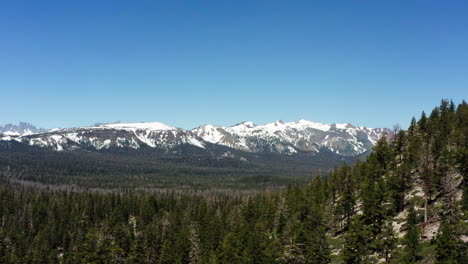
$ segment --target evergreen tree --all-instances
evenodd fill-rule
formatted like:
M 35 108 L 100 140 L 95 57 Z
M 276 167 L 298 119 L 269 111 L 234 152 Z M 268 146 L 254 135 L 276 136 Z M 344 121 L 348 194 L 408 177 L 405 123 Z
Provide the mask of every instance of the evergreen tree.
M 439 232 L 436 238 L 436 256 L 437 262 L 435 263 L 442 264 L 456 264 L 461 263 L 460 259 L 462 252 L 459 252 L 458 242 L 458 238 L 454 234 L 452 226 L 448 222 L 444 220 L 439 228 Z
M 235 264 L 248 263 L 251 261 L 247 255 L 246 257 L 245 251 L 245 247 L 244 242 L 242 238 L 242 234 L 232 232 L 227 234 L 220 248 L 219 258 L 218 259 L 219 263 L 227 263 L 225 264 L 231 263 Z
M 339 181 L 338 198 L 335 213 L 345 231 L 349 228 L 350 224 L 350 218 L 354 215 L 355 201 L 355 186 L 351 172 L 351 168 L 348 165 L 344 164 L 341 168 L 335 172 L 338 176 Z
M 342 256 L 346 264 L 362 264 L 371 263 L 369 258 L 370 252 L 368 245 L 369 238 L 371 238 L 371 234 L 366 228 L 359 216 L 354 217 L 350 228 L 345 237 L 345 241 Z
M 397 239 L 395 233 L 391 224 L 391 219 L 388 219 L 387 223 L 384 227 L 381 232 L 376 238 L 375 243 L 375 247 L 377 251 L 385 260 L 385 263 L 390 263 L 390 258 L 392 254 L 395 250 L 397 246 Z
M 189 263 L 192 264 L 201 264 L 202 262 L 201 258 L 200 245 L 200 240 L 195 225 L 192 224 L 190 227 L 190 234 L 189 238 L 190 244 Z
M 412 204 L 409 207 L 408 215 L 406 221 L 407 231 L 405 235 L 403 240 L 403 244 L 405 247 L 403 256 L 402 263 L 407 264 L 415 263 L 418 259 L 417 254 L 420 248 L 419 241 L 420 232 L 417 226 L 417 215 Z
M 331 253 L 328 244 L 326 240 L 326 231 L 323 226 L 319 226 L 311 230 L 306 230 L 300 235 L 305 237 L 299 239 L 303 243 L 303 248 L 305 263 L 316 264 L 326 264 L 331 262 L 331 257 L 330 259 Z

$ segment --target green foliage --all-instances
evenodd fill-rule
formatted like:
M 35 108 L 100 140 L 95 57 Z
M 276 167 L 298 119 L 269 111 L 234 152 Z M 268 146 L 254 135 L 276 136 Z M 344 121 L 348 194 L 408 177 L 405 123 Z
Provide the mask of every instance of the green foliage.
M 387 223 L 383 228 L 381 232 L 382 233 L 379 233 L 374 242 L 374 247 L 381 257 L 385 259 L 385 263 L 390 263 L 391 259 L 393 253 L 397 247 L 397 243 L 398 243 L 395 232 L 394 232 L 393 228 L 390 223 L 390 219 L 388 219 Z
M 417 225 L 417 215 L 414 209 L 414 205 L 410 205 L 408 215 L 406 220 L 406 224 L 407 230 L 403 240 L 404 249 L 404 253 L 402 259 L 402 263 L 408 264 L 417 262 L 418 251 L 420 250 L 419 238 L 420 234 L 419 228 Z
M 450 225 L 447 221 L 443 221 L 439 230 L 439 232 L 436 238 L 436 263 L 441 264 L 455 264 L 462 263 L 463 254 L 466 254 L 466 252 L 463 252 L 463 248 L 453 229 L 452 225 Z
M 101 168 L 91 159 L 104 156 L 76 156 L 80 169 L 71 171 L 66 166 L 74 156 L 61 156 L 65 161 L 49 164 L 50 159 L 29 154 L 16 157 L 0 155 L 0 263 L 193 263 L 376 263 L 378 258 L 388 263 L 467 263 L 467 245 L 459 239 L 467 232 L 468 182 L 468 105 L 464 102 L 457 106 L 445 100 L 428 117 L 423 113 L 419 120 L 413 119 L 408 131 L 398 131 L 379 140 L 371 154 L 364 161 L 358 160 L 352 165 L 344 164 L 326 175 L 318 174 L 302 184 L 291 185 L 283 189 L 267 189 L 273 178 L 262 169 L 242 168 L 235 173 L 246 174 L 236 179 L 232 168 L 207 168 L 178 165 L 183 174 L 174 173 L 174 167 L 150 161 L 145 157 L 126 165 L 118 156 L 105 156 L 107 165 Z M 216 190 L 218 180 L 224 177 L 231 179 L 233 184 L 244 183 L 238 190 Z M 427 225 L 437 222 L 445 218 L 435 239 L 428 239 Z M 274 177 L 280 177 L 285 170 L 274 171 Z M 397 224 L 403 224 L 399 230 L 393 229 L 395 219 Z M 150 184 L 147 190 L 138 189 L 144 184 Z M 405 232 L 400 240 L 395 232 Z M 9 166 L 22 169 L 12 172 Z M 69 187 L 78 182 L 81 188 Z M 100 188 L 91 190 L 82 189 L 96 186 Z M 457 200 L 461 191 L 463 196 L 461 201 Z M 203 191 L 193 186 L 204 186 Z M 58 178 L 57 170 L 64 174 Z M 253 187 L 259 190 L 244 191 Z
M 369 257 L 371 252 L 368 245 L 372 236 L 370 231 L 366 227 L 360 217 L 354 217 L 352 223 L 348 232 L 345 237 L 345 242 L 343 252 L 343 258 L 346 264 L 350 264 L 371 263 Z

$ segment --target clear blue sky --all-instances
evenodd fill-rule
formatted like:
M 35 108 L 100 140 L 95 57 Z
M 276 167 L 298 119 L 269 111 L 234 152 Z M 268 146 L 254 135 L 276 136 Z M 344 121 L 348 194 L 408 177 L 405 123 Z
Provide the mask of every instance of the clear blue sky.
M 261 124 L 280 119 L 290 122 L 301 118 L 325 123 L 346 122 L 373 127 L 390 127 L 396 123 L 407 126 L 412 116 L 430 110 L 444 98 L 452 98 L 457 104 L 468 96 L 468 1 L 196 1 L 27 1 L 0 1 L 0 123 L 27 121 L 46 128 L 77 126 L 118 120 L 131 122 L 158 121 L 178 127 L 189 128 L 208 123 L 226 125 L 248 120 Z

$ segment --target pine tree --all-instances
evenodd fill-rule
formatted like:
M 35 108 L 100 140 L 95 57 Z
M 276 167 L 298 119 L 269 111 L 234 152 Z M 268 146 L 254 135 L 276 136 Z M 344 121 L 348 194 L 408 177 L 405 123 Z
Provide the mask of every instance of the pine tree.
M 190 244 L 189 263 L 192 264 L 201 264 L 202 262 L 201 258 L 200 245 L 200 241 L 198 233 L 194 224 L 190 225 L 190 234 L 189 238 Z
M 321 175 L 316 175 L 309 184 L 306 189 L 306 215 L 303 221 L 303 227 L 300 234 L 299 233 L 298 241 L 302 246 L 305 263 L 315 263 L 319 264 L 326 263 L 330 263 L 330 251 L 329 246 L 326 240 L 326 227 L 324 223 L 324 213 L 326 185 L 322 180 Z
M 300 240 L 302 243 L 305 261 L 305 263 L 316 264 L 326 264 L 331 262 L 331 257 L 330 259 L 331 253 L 328 244 L 326 240 L 326 229 L 322 226 L 318 226 L 311 230 L 306 230 L 301 234 L 302 238 Z
M 459 262 L 460 258 L 460 254 L 458 246 L 458 239 L 455 235 L 452 227 L 448 222 L 444 220 L 439 228 L 439 232 L 436 238 L 436 253 L 437 264 L 457 264 L 463 262 Z
M 342 224 L 344 222 L 343 229 L 346 230 L 350 227 L 350 218 L 354 215 L 355 201 L 355 186 L 351 172 L 351 168 L 348 165 L 344 164 L 341 168 L 334 173 L 338 174 L 339 183 L 340 187 L 338 192 L 339 196 L 336 207 L 336 213 Z
M 160 260 L 161 264 L 166 264 L 175 263 L 177 258 L 177 253 L 175 249 L 176 247 L 176 230 L 174 220 L 172 216 L 166 214 L 163 219 L 162 226 L 162 243 L 161 247 Z
M 369 156 L 365 171 L 365 178 L 361 188 L 361 194 L 363 217 L 364 224 L 370 227 L 370 229 L 374 235 L 380 232 L 381 225 L 382 225 L 385 218 L 385 211 L 384 204 L 386 199 L 385 194 L 386 193 L 385 186 L 382 175 L 383 174 L 383 170 L 378 160 L 378 156 L 374 153 Z
M 385 260 L 385 263 L 390 263 L 390 257 L 392 253 L 396 249 L 397 243 L 398 242 L 395 233 L 391 224 L 391 217 L 384 226 L 381 233 L 376 237 L 375 243 L 375 247 L 376 249 Z
M 226 264 L 230 263 L 237 264 L 248 263 L 251 261 L 248 256 L 245 255 L 245 245 L 241 234 L 232 232 L 227 234 L 221 245 L 220 250 L 219 257 L 218 259 L 219 263 Z
M 350 228 L 345 237 L 345 241 L 342 256 L 346 264 L 363 264 L 370 263 L 369 257 L 370 253 L 370 250 L 368 246 L 368 240 L 372 237 L 370 233 L 366 228 L 359 216 L 354 216 Z
M 424 196 L 424 221 L 422 231 L 423 235 L 425 231 L 425 227 L 428 223 L 429 211 L 429 201 L 432 191 L 432 183 L 433 174 L 432 176 L 433 171 L 431 167 L 431 151 L 430 153 L 432 139 L 432 135 L 433 131 L 430 123 L 426 117 L 425 113 L 423 112 L 418 124 L 422 134 L 424 148 L 423 146 L 423 153 L 422 176 Z
M 417 260 L 417 254 L 420 248 L 419 241 L 420 232 L 417 226 L 417 216 L 413 205 L 410 205 L 406 221 L 407 231 L 405 235 L 403 240 L 403 244 L 405 247 L 403 256 L 402 263 L 407 264 L 415 263 Z
M 135 238 L 128 257 L 128 263 L 135 264 L 141 264 L 146 263 L 146 258 L 145 254 L 144 241 L 142 236 L 138 234 Z

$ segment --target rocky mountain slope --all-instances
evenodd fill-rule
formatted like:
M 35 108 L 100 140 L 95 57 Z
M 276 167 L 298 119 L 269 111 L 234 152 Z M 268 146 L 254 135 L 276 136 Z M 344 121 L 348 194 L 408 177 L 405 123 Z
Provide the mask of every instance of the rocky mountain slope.
M 86 127 L 55 129 L 45 132 L 34 133 L 35 130 L 19 130 L 0 134 L 0 140 L 7 141 L 15 141 L 32 146 L 47 147 L 58 151 L 84 149 L 93 150 L 103 150 L 115 148 L 129 148 L 138 149 L 142 147 L 147 147 L 168 150 L 180 145 L 190 145 L 204 150 L 207 145 L 219 145 L 247 152 L 258 153 L 276 153 L 292 155 L 299 152 L 318 153 L 322 149 L 344 156 L 356 156 L 369 151 L 378 139 L 390 130 L 379 128 L 375 129 L 363 127 L 356 127 L 350 124 L 324 124 L 303 120 L 286 123 L 282 121 L 277 121 L 267 124 L 258 126 L 251 122 L 245 122 L 228 127 L 209 125 L 199 127 L 192 130 L 185 130 L 156 122 L 148 123 L 124 123 L 104 124 Z
M 251 152 L 263 152 L 267 151 L 284 153 L 311 152 L 319 152 L 321 148 L 326 148 L 335 153 L 346 156 L 354 156 L 369 151 L 379 138 L 386 132 L 391 132 L 387 129 L 383 129 L 379 128 L 375 129 L 363 127 L 356 127 L 350 124 L 324 124 L 303 120 L 286 123 L 280 120 L 263 125 L 256 125 L 251 122 L 244 122 L 233 126 L 227 127 L 216 126 L 210 125 L 202 126 L 192 130 L 192 132 L 209 142 Z
M 87 127 L 83 127 L 62 129 L 55 129 L 47 132 L 20 136 L 7 136 L 0 139 L 5 140 L 13 140 L 33 146 L 48 147 L 58 151 L 66 150 L 89 149 L 94 149 L 99 150 L 113 148 L 130 148 L 137 149 L 143 146 L 155 148 L 171 148 L 178 145 L 189 144 L 204 148 L 203 142 L 190 132 L 185 130 L 172 127 L 160 123 L 155 122 L 151 123 L 129 123 L 107 124 Z

